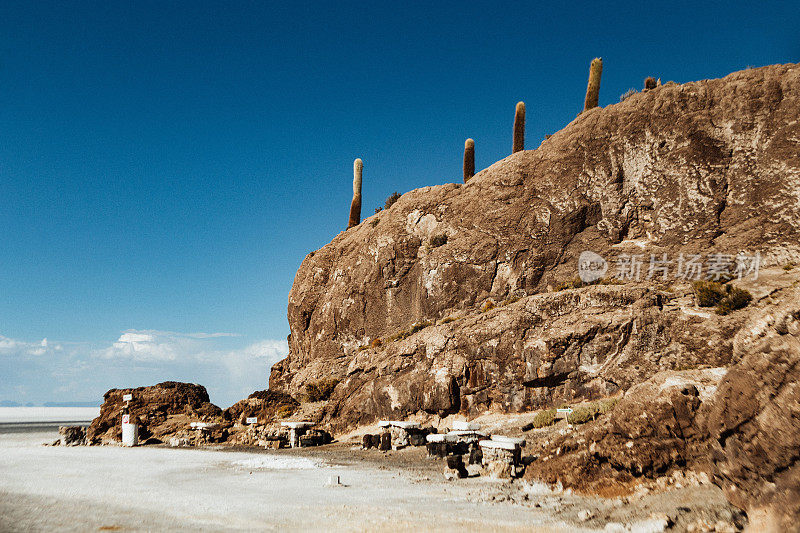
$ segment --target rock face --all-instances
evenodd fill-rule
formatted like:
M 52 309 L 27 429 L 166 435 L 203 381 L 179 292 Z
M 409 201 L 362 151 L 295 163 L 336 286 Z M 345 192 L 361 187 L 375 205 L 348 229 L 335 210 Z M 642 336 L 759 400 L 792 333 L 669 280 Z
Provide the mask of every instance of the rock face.
M 746 511 L 753 531 L 799 531 L 797 518 L 800 514 L 800 289 L 795 283 L 771 293 L 771 303 L 756 312 L 734 338 L 733 364 L 729 368 L 662 372 L 641 384 L 631 387 L 608 416 L 541 444 L 525 474 L 528 479 L 542 480 L 585 491 L 602 492 L 636 484 L 643 478 L 653 478 L 679 467 L 712 473 L 714 482 L 722 488 L 731 503 Z
M 270 390 L 302 391 L 305 384 L 331 378 L 339 379 L 324 415 L 335 429 L 422 412 L 436 414 L 521 411 L 551 405 L 559 401 L 610 395 L 642 382 L 661 371 L 700 366 L 725 367 L 736 361 L 738 332 L 752 325 L 747 310 L 722 317 L 697 309 L 687 286 L 660 280 L 645 281 L 650 255 L 678 260 L 678 254 L 759 252 L 766 266 L 800 260 L 800 120 L 800 65 L 778 65 L 734 73 L 724 78 L 679 85 L 671 83 L 632 96 L 618 104 L 585 112 L 534 150 L 518 152 L 478 173 L 467 183 L 422 188 L 403 195 L 393 206 L 338 235 L 330 244 L 304 258 L 289 296 L 290 355 L 271 369 Z M 644 256 L 641 282 L 555 291 L 560 283 L 576 277 L 578 255 L 588 249 L 610 260 L 626 252 Z
M 796 290 L 785 305 L 773 305 L 762 314 L 760 337 L 739 363 L 732 367 L 722 381 L 706 416 L 712 451 L 711 459 L 716 482 L 722 487 L 731 503 L 747 511 L 754 530 L 767 531 L 800 531 L 800 525 L 797 520 L 800 515 L 800 290 Z
M 130 393 L 133 397 L 129 405 L 131 420 L 139 423 L 139 438 L 143 441 L 151 437 L 162 440 L 188 427 L 191 421 L 220 421 L 222 417 L 222 410 L 211 402 L 204 386 L 194 384 L 175 382 L 164 382 L 156 385 L 131 389 L 111 389 L 105 395 L 99 416 L 93 420 L 87 431 L 87 440 L 94 444 L 121 441 L 121 419 L 124 405 L 123 396 Z
M 269 390 L 255 392 L 249 395 L 247 399 L 240 401 L 223 411 L 224 419 L 242 424 L 246 423 L 247 418 L 257 418 L 259 424 L 265 424 L 273 421 L 277 418 L 282 418 L 292 414 L 298 408 L 299 404 L 294 398 L 284 392 Z
M 677 466 L 689 465 L 700 470 L 706 470 L 707 438 L 698 419 L 701 404 L 711 401 L 719 383 L 726 371 L 720 368 L 697 370 L 660 372 L 648 380 L 629 389 L 608 416 L 580 427 L 576 431 L 547 442 L 536 452 L 535 459 L 527 468 L 525 475 L 529 480 L 543 480 L 579 490 L 602 493 L 607 490 L 622 489 L 642 477 L 654 478 L 667 472 Z

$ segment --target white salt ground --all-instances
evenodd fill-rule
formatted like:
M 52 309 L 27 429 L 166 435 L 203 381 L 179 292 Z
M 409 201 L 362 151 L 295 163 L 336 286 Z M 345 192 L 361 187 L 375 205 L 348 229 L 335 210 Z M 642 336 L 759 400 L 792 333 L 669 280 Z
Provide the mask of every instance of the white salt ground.
M 280 450 L 269 454 L 188 449 L 99 447 L 45 447 L 41 444 L 56 439 L 56 431 L 36 433 L 0 433 L 0 531 L 89 531 L 97 529 L 135 531 L 240 531 L 298 530 L 355 531 L 408 530 L 577 531 L 553 519 L 552 514 L 506 503 L 475 502 L 468 499 L 468 492 L 485 483 L 481 478 L 454 483 L 437 480 L 418 482 L 399 472 L 368 466 L 330 468 L 314 458 L 282 456 Z M 343 487 L 326 486 L 331 473 L 340 476 Z

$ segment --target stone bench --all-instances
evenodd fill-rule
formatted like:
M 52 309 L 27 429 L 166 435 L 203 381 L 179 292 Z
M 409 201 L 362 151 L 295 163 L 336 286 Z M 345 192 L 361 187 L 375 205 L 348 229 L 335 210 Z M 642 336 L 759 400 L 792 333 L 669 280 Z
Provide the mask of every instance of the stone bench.
M 392 449 L 399 449 L 410 445 L 415 446 L 420 446 L 425 444 L 425 434 L 418 422 L 402 421 L 383 420 L 378 422 L 378 426 L 384 428 L 390 435 Z
M 429 434 L 426 438 L 428 455 L 432 457 L 445 457 L 449 455 L 459 455 L 470 454 L 470 465 L 475 462 L 475 453 L 478 448 L 477 442 L 487 436 L 471 431 L 453 431 L 443 434 Z
M 521 453 L 522 439 L 507 437 L 496 435 L 492 439 L 486 440 L 481 440 L 479 444 L 482 454 L 481 464 L 492 474 L 497 477 L 513 477 L 517 475 L 517 468 L 521 463 Z
M 459 421 L 453 421 L 452 426 L 452 430 L 457 431 L 478 431 L 481 429 L 481 425 L 477 423 L 473 422 Z
M 289 441 L 291 448 L 300 447 L 303 443 L 301 438 L 309 428 L 313 427 L 314 423 L 307 421 L 283 421 L 280 425 L 289 429 Z M 311 444 L 307 442 L 306 445 Z
M 216 423 L 202 422 L 190 422 L 190 429 L 198 430 L 203 431 L 211 431 L 219 428 L 220 424 Z
M 504 435 L 491 435 L 490 440 L 500 442 L 504 442 L 516 444 L 520 447 L 524 447 L 526 443 L 525 438 L 502 436 Z

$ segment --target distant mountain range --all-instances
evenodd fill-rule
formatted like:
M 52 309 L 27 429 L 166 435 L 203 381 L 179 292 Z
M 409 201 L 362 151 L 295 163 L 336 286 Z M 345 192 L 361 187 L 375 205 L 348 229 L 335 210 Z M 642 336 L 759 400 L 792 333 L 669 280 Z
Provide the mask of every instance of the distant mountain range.
M 44 407 L 100 407 L 99 403 L 94 401 L 89 401 L 87 402 L 46 402 L 40 405 Z M 2 400 L 0 403 L 0 407 L 34 407 L 39 406 L 31 402 L 28 402 L 24 404 L 14 401 Z

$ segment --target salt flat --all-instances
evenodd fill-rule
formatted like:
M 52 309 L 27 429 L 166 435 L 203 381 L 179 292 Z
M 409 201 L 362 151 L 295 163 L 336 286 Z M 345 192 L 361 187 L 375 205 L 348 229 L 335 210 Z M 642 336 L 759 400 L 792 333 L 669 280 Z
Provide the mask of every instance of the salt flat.
M 100 407 L 0 407 L 0 424 L 5 423 L 23 423 L 42 422 L 89 422 L 100 414 Z
M 504 503 L 475 502 L 468 497 L 471 491 L 491 483 L 479 478 L 463 483 L 414 479 L 395 469 L 382 469 L 373 465 L 341 466 L 331 465 L 313 455 L 296 456 L 277 451 L 269 453 L 147 447 L 46 447 L 41 444 L 56 439 L 53 429 L 30 433 L 0 433 L 0 531 L 84 531 L 117 528 L 128 531 L 192 531 L 317 530 L 361 531 L 368 530 L 537 530 L 574 530 L 554 521 L 546 512 Z M 344 486 L 326 486 L 330 475 L 339 475 Z

